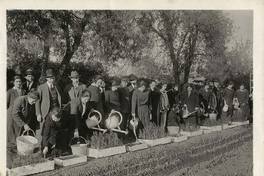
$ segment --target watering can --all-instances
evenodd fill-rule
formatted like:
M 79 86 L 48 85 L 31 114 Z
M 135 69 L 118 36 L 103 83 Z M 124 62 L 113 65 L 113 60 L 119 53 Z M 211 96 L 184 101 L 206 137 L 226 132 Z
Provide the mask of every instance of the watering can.
M 192 115 L 198 112 L 196 111 L 198 110 L 192 111 L 194 112 L 189 112 L 188 109 L 187 105 L 185 104 L 182 109 L 183 113 L 183 117 L 184 119 L 187 118 Z
M 100 112 L 96 110 L 93 109 L 89 112 L 88 117 L 86 121 L 86 124 L 89 129 L 91 129 L 103 132 L 104 134 L 107 130 L 106 129 L 102 129 L 99 124 L 100 124 L 101 120 L 102 120 L 102 116 Z
M 126 131 L 124 131 L 120 129 L 120 125 L 122 122 L 123 118 L 121 113 L 117 111 L 113 110 L 112 110 L 108 117 L 105 121 L 105 125 L 107 129 L 115 132 L 126 134 L 128 134 L 128 132 Z
M 139 120 L 136 118 L 134 118 L 130 120 L 129 123 L 129 127 L 132 131 L 133 130 L 134 135 L 136 139 L 137 140 L 138 140 L 136 132 L 136 130 L 138 126 Z

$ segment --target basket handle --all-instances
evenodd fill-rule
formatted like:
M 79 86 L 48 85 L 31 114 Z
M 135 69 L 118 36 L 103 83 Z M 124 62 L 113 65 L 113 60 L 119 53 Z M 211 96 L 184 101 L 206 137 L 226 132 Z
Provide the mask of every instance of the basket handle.
M 77 137 L 75 137 L 71 138 L 70 142 L 70 146 L 72 144 L 72 140 L 76 138 L 81 139 L 83 139 L 86 145 L 88 142 L 85 138 L 84 138 L 81 136 Z
M 29 130 L 24 130 L 22 134 L 20 135 L 23 136 L 24 136 L 27 131 L 27 136 L 31 130 L 31 133 L 32 131 L 34 138 L 36 136 L 35 132 L 31 129 L 27 129 Z
M 114 110 L 109 114 L 108 118 L 112 116 L 111 115 L 114 113 L 116 113 L 120 116 L 119 127 L 122 122 L 123 118 L 121 113 L 115 110 Z
M 88 117 L 88 118 L 92 118 L 90 117 L 91 113 L 95 112 L 95 113 L 99 114 L 99 123 L 100 123 L 102 119 L 102 114 L 98 111 L 93 109 L 89 112 Z

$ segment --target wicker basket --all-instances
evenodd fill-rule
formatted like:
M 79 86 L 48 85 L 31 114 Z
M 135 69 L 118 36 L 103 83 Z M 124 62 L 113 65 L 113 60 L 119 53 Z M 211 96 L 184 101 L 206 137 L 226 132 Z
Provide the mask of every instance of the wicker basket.
M 35 148 L 36 148 L 38 144 L 38 140 L 39 139 L 35 138 L 35 134 L 33 130 L 30 129 L 30 130 L 24 131 L 21 136 L 17 137 L 16 140 L 17 146 L 17 150 L 19 155 L 28 155 L 33 154 Z M 28 134 L 29 131 L 33 132 L 34 137 L 29 135 L 27 135 L 25 135 L 26 131 L 27 133 Z

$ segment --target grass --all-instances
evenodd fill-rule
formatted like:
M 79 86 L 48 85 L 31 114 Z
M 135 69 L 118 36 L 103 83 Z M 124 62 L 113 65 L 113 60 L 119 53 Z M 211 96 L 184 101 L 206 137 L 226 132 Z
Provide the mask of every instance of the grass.
M 119 139 L 117 134 L 113 132 L 105 133 L 105 134 L 98 132 L 96 132 L 91 138 L 91 143 L 90 141 L 91 147 L 92 148 L 97 149 L 101 149 L 113 147 L 119 146 L 123 145 L 122 141 Z

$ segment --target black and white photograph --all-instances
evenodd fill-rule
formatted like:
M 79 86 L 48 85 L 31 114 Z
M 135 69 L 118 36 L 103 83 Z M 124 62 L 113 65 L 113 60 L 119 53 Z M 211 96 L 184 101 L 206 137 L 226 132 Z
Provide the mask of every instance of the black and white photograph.
M 253 116 L 253 100 L 255 88 L 253 62 L 253 51 L 254 9 L 154 9 L 150 10 L 98 9 L 22 9 L 5 9 L 6 47 L 6 77 L 1 78 L 5 81 L 6 103 L 6 122 L 5 126 L 6 136 L 6 173 L 0 173 L 12 176 L 28 175 L 49 176 L 191 176 L 253 176 L 253 132 L 255 120 Z

